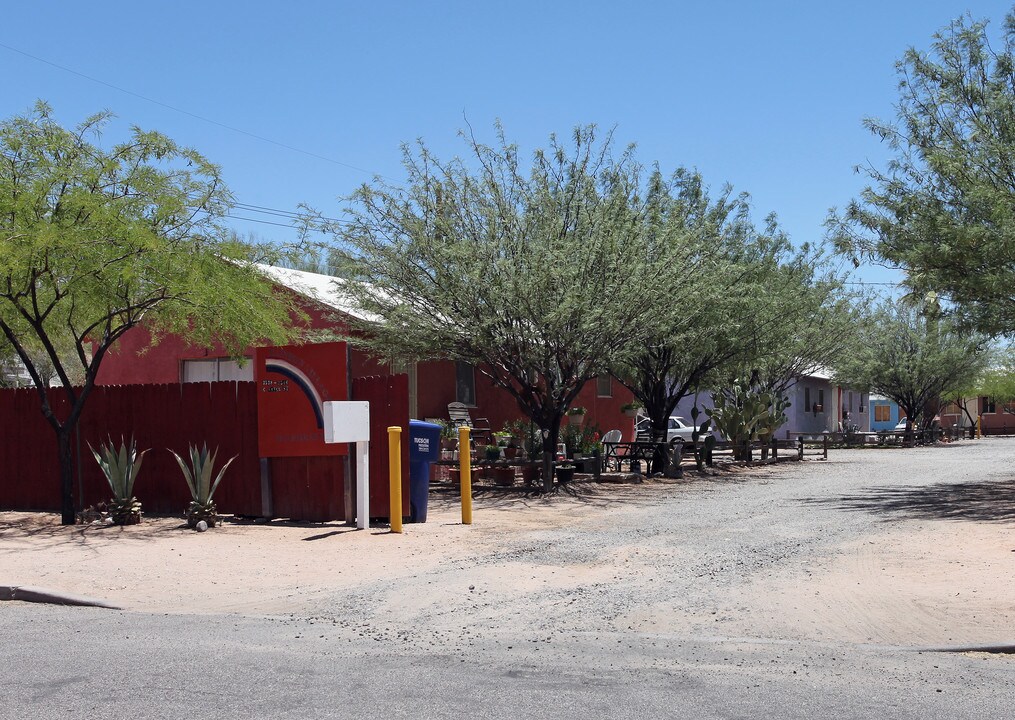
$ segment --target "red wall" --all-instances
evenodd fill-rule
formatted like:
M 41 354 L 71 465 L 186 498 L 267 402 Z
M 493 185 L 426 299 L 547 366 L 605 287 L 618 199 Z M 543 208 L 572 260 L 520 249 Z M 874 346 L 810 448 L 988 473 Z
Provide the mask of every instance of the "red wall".
M 455 363 L 448 361 L 419 363 L 417 369 L 417 408 L 420 418 L 448 418 L 447 405 L 456 400 L 456 376 Z M 621 413 L 620 406 L 632 401 L 633 396 L 629 390 L 617 381 L 612 380 L 612 397 L 597 397 L 597 382 L 589 382 L 582 390 L 572 405 L 587 408 L 586 424 L 597 426 L 602 433 L 615 429 L 621 430 L 625 439 L 634 439 L 634 420 Z M 470 415 L 474 418 L 487 418 L 493 431 L 501 430 L 506 422 L 520 418 L 522 414 L 514 397 L 501 388 L 494 386 L 489 377 L 476 369 L 476 406 L 470 409 Z
M 223 358 L 228 355 L 220 345 L 210 349 L 193 345 L 174 335 L 164 336 L 156 346 L 151 347 L 151 335 L 144 327 L 135 327 L 123 335 L 106 354 L 102 361 L 97 378 L 97 385 L 114 385 L 164 383 L 177 383 L 181 381 L 180 369 L 182 359 Z M 301 303 L 308 317 L 307 321 L 298 323 L 303 329 L 344 329 L 344 325 L 334 319 L 334 312 L 310 301 Z M 253 357 L 253 349 L 248 347 L 243 354 L 249 357 Z
M 106 385 L 168 383 L 179 383 L 181 360 L 227 356 L 221 348 L 206 349 L 189 344 L 177 336 L 164 337 L 155 347 L 150 347 L 151 335 L 142 328 L 136 328 L 124 334 L 103 360 L 96 382 Z M 455 363 L 446 361 L 419 363 L 417 369 L 417 413 L 420 418 L 447 418 L 447 405 L 456 399 Z M 585 386 L 573 404 L 587 408 L 586 424 L 598 425 L 601 432 L 620 428 L 626 441 L 634 438 L 633 420 L 620 412 L 620 406 L 631 401 L 634 396 L 615 379 L 612 384 L 612 397 L 597 397 L 597 385 L 594 380 Z M 476 370 L 477 406 L 470 411 L 473 417 L 487 417 L 493 430 L 500 430 L 505 422 L 522 417 L 516 401 L 509 393 L 492 385 L 488 377 Z M 380 362 L 356 349 L 350 349 L 349 372 L 351 379 L 388 374 L 391 370 L 386 362 Z M 346 326 L 336 318 L 335 312 L 308 300 L 302 305 L 310 320 L 303 326 L 315 329 L 345 330 Z M 248 348 L 245 354 L 252 356 L 253 350 Z

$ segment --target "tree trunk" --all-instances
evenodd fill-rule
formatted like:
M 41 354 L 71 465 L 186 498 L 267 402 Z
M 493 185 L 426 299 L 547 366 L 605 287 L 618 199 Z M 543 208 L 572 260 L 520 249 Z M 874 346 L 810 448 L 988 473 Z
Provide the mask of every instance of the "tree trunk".
M 542 453 L 543 463 L 542 469 L 543 481 L 543 488 L 545 492 L 551 492 L 553 488 L 554 474 L 554 466 L 553 461 L 556 455 L 557 446 L 559 438 L 559 427 L 561 416 L 557 416 L 547 427 L 542 427 L 541 432 L 543 435 Z
M 66 525 L 75 525 L 76 517 L 73 490 L 74 467 L 71 437 L 74 430 L 65 423 L 57 432 L 58 455 L 60 470 L 61 496 L 61 524 Z
M 664 473 L 667 469 L 670 460 L 669 449 L 667 445 L 667 436 L 669 415 L 668 408 L 661 407 L 656 410 L 664 414 L 650 416 L 651 430 L 651 441 L 655 444 L 649 474 Z

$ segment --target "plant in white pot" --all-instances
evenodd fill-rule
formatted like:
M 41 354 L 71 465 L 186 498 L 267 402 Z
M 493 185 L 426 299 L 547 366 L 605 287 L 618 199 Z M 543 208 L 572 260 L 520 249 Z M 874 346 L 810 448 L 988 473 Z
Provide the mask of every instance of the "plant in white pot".
M 586 413 L 586 408 L 579 406 L 568 409 L 567 414 L 570 424 L 575 425 L 580 425 L 583 423 Z
M 635 418 L 642 406 L 636 402 L 628 402 L 630 403 L 623 404 L 620 409 L 624 415 L 631 418 Z

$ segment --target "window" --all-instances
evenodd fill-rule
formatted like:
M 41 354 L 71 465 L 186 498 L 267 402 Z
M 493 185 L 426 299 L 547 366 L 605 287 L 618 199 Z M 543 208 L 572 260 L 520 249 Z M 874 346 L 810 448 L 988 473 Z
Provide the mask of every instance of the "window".
M 805 386 L 804 393 L 804 403 L 805 411 L 808 412 L 812 411 L 810 388 Z
M 891 422 L 891 409 L 889 405 L 874 405 L 874 422 Z
M 612 397 L 612 376 L 608 374 L 602 374 L 597 377 L 597 397 Z
M 996 405 L 994 399 L 985 396 L 981 398 L 982 409 L 982 413 L 989 414 L 996 413 Z
M 860 392 L 858 402 L 858 412 L 862 414 L 866 412 L 867 402 L 864 398 L 863 393 Z
M 819 387 L 818 394 L 818 403 L 821 407 L 823 412 L 824 408 L 824 389 Z
M 228 381 L 253 381 L 254 377 L 252 358 L 245 358 L 241 367 L 239 361 L 227 358 L 204 358 L 200 359 L 183 360 L 181 367 L 181 383 Z
M 475 369 L 471 364 L 464 362 L 456 361 L 456 401 L 464 404 L 468 406 L 476 406 L 475 378 Z

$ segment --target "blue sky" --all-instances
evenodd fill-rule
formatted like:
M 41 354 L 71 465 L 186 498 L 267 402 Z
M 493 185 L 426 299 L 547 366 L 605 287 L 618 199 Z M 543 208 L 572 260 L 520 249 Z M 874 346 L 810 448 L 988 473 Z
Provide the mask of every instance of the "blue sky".
M 456 134 L 467 118 L 481 139 L 492 140 L 494 119 L 502 120 L 509 138 L 529 150 L 583 122 L 615 127 L 618 143 L 636 142 L 639 160 L 669 169 L 695 166 L 716 189 L 725 182 L 751 194 L 758 221 L 774 211 L 795 242 L 821 240 L 827 209 L 847 203 L 864 185 L 852 168 L 861 162 L 883 163 L 886 151 L 860 126 L 863 116 L 892 117 L 896 83 L 893 64 L 909 46 L 928 47 L 933 33 L 966 11 L 999 27 L 1010 6 L 1004 2 L 917 0 L 869 2 L 447 2 L 141 3 L 17 3 L 5 8 L 0 38 L 2 44 L 164 104 L 155 104 L 0 46 L 0 117 L 25 112 L 38 97 L 50 101 L 62 123 L 72 125 L 95 110 L 110 109 L 118 115 L 109 137 L 134 124 L 164 132 L 223 166 L 228 184 L 240 202 L 288 210 L 305 201 L 330 215 L 341 214 L 341 199 L 374 173 L 401 180 L 399 143 L 422 138 L 443 157 L 465 151 Z M 236 221 L 237 230 L 284 240 L 294 235 L 284 227 Z M 175 111 L 168 106 L 323 157 L 314 157 Z M 874 282 L 892 279 L 892 275 L 866 267 L 857 276 Z

